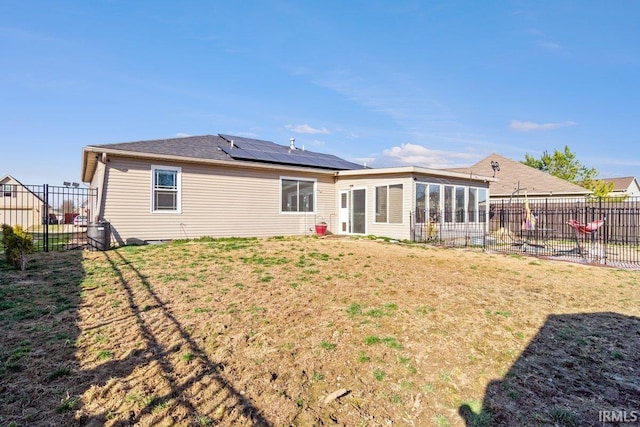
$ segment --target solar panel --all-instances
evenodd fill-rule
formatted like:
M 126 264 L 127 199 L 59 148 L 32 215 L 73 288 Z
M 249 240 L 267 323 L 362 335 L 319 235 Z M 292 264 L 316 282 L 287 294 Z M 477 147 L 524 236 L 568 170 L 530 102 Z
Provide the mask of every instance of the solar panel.
M 279 145 L 272 142 L 248 138 L 225 135 L 220 134 L 221 137 L 229 141 L 229 146 L 220 148 L 234 159 L 249 160 L 254 160 L 272 163 L 302 166 L 308 166 L 332 169 L 360 169 L 363 167 L 335 156 L 326 154 L 297 149 L 292 149 L 288 146 Z M 233 140 L 233 147 L 230 145 Z

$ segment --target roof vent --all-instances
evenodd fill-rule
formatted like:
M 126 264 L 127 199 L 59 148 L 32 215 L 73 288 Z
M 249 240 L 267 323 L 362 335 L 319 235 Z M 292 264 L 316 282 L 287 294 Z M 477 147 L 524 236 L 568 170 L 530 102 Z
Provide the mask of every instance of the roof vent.
M 230 142 L 230 148 L 234 148 L 234 143 L 233 138 Z
M 295 144 L 295 138 L 290 138 L 290 149 L 292 150 L 296 149 Z
M 500 171 L 500 167 L 498 161 L 491 161 L 491 163 L 490 163 L 493 170 L 493 176 L 495 179 L 496 175 L 496 172 Z

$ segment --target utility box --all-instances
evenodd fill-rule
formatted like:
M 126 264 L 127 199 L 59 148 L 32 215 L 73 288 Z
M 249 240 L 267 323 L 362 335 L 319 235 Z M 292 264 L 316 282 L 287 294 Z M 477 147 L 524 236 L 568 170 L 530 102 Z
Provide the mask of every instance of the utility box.
M 111 238 L 110 223 L 106 221 L 100 221 L 98 222 L 90 223 L 87 227 L 87 241 L 89 250 L 94 251 L 98 250 L 101 251 L 108 250 L 110 247 Z

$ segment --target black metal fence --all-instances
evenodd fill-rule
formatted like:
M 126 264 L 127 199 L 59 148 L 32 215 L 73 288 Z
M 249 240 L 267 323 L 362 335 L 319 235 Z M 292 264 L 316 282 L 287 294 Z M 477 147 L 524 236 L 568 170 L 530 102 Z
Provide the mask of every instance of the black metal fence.
M 491 251 L 523 254 L 630 268 L 640 268 L 640 198 L 630 198 L 623 201 L 610 199 L 572 198 L 527 199 L 522 196 L 509 199 L 490 202 L 488 218 L 465 214 L 444 215 L 435 214 L 425 221 L 424 212 L 412 212 L 412 240 L 428 242 L 450 246 L 476 246 Z M 477 222 L 451 221 L 445 222 L 443 218 L 478 218 Z
M 20 226 L 32 236 L 36 251 L 52 251 L 85 248 L 87 241 L 87 229 L 92 216 L 91 207 L 95 205 L 96 190 L 83 187 L 75 184 L 67 186 L 35 185 L 24 185 L 14 182 L 9 182 L 0 185 L 0 224 L 7 224 L 13 227 Z

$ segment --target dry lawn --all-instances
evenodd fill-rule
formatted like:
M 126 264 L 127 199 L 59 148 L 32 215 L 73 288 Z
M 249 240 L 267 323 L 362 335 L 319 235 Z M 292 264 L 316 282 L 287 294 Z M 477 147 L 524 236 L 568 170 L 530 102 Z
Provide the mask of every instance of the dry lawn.
M 350 426 L 601 426 L 602 411 L 624 411 L 628 417 L 640 414 L 640 272 L 459 250 L 358 239 L 277 238 L 264 240 L 240 239 L 210 240 L 125 248 L 103 252 L 73 252 L 37 255 L 25 274 L 0 269 L 0 426 L 127 426 L 318 426 L 327 425 Z

